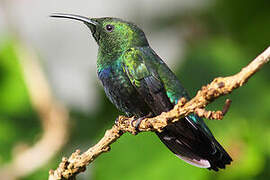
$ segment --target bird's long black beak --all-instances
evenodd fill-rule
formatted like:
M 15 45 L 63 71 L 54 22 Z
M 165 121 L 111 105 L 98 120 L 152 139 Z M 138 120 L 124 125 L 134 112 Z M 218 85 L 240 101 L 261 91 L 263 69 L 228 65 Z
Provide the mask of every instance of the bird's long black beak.
M 98 24 L 99 23 L 95 21 L 90 18 L 85 17 L 83 16 L 71 14 L 59 13 L 52 13 L 54 14 L 50 15 L 50 17 L 59 18 L 64 18 L 77 20 L 85 23 L 85 24 L 97 26 Z
M 77 20 L 82 22 L 88 26 L 88 27 L 91 31 L 94 38 L 99 45 L 99 36 L 100 36 L 98 31 L 97 30 L 99 23 L 97 21 L 93 20 L 93 19 L 78 15 L 62 13 L 53 13 L 53 14 L 49 16 L 51 17 L 58 18 L 64 18 Z

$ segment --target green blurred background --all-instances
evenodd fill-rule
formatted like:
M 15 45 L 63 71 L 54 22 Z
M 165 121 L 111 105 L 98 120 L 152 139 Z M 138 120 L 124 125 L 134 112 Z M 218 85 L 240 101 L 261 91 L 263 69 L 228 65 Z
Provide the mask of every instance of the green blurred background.
M 106 98 L 98 80 L 95 71 L 89 71 L 93 80 L 82 86 L 76 84 L 76 79 L 65 78 L 66 84 L 74 84 L 80 91 L 72 90 L 70 94 L 79 94 L 84 87 L 95 89 L 91 94 L 83 97 L 84 101 L 91 102 L 91 106 L 81 106 L 79 102 L 66 100 L 61 96 L 61 92 L 70 91 L 69 87 L 61 89 L 54 79 L 60 76 L 71 77 L 67 68 L 58 66 L 56 60 L 46 61 L 66 51 L 56 48 L 59 35 L 49 35 L 62 32 L 66 33 L 62 41 L 67 44 L 80 44 L 79 40 L 70 42 L 68 34 L 74 33 L 68 29 L 76 25 L 75 33 L 85 33 L 80 37 L 86 39 L 86 43 L 82 43 L 83 48 L 89 49 L 89 40 L 92 47 L 96 46 L 93 40 L 89 38 L 89 32 L 79 24 L 53 21 L 46 18 L 49 14 L 56 11 L 67 12 L 84 15 L 103 16 L 116 16 L 131 20 L 145 30 L 150 42 L 162 37 L 162 43 L 156 43 L 156 50 L 159 55 L 159 49 L 166 49 L 162 57 L 167 60 L 166 54 L 174 54 L 169 64 L 189 92 L 192 97 L 200 87 L 210 82 L 214 77 L 231 75 L 237 72 L 270 45 L 270 0 L 248 0 L 244 1 L 224 0 L 201 1 L 195 0 L 190 3 L 170 0 L 166 3 L 159 1 L 155 2 L 139 1 L 139 5 L 133 9 L 126 4 L 119 6 L 124 1 L 118 1 L 107 6 L 112 8 L 102 15 L 103 9 L 103 4 L 110 2 L 102 0 L 98 6 L 102 11 L 95 14 L 92 10 L 95 5 L 94 0 L 81 11 L 78 6 L 71 8 L 67 4 L 62 5 L 53 1 L 38 1 L 42 5 L 50 3 L 46 11 L 35 11 L 36 15 L 43 14 L 42 27 L 47 27 L 46 31 L 51 32 L 45 37 L 47 42 L 31 40 L 31 35 L 40 36 L 30 30 L 19 30 L 28 24 L 17 20 L 19 8 L 12 9 L 18 1 L 0 1 L 0 25 L 1 29 L 0 34 L 0 176 L 4 179 L 9 179 L 9 176 L 2 176 L 1 169 L 14 161 L 14 154 L 24 150 L 18 145 L 33 146 L 42 136 L 43 130 L 39 114 L 32 104 L 21 64 L 21 57 L 17 49 L 26 42 L 36 53 L 55 99 L 59 99 L 69 112 L 68 133 L 65 145 L 47 162 L 29 174 L 15 179 L 39 180 L 48 178 L 48 170 L 56 168 L 62 156 L 68 156 L 78 148 L 83 151 L 98 141 L 103 135 L 106 129 L 111 127 L 116 117 L 120 114 Z M 181 161 L 166 148 L 153 133 L 142 133 L 136 136 L 126 134 L 113 144 L 110 152 L 102 155 L 91 164 L 85 173 L 79 175 L 78 179 L 92 179 L 96 180 L 117 179 L 188 179 L 196 179 L 207 180 L 216 179 L 249 180 L 253 179 L 259 180 L 270 179 L 270 76 L 269 64 L 250 79 L 247 84 L 226 97 L 219 99 L 207 107 L 212 110 L 221 109 L 226 98 L 232 99 L 232 105 L 228 113 L 222 121 L 205 120 L 216 137 L 234 159 L 233 164 L 218 173 L 194 167 Z M 166 40 L 172 30 L 177 36 L 173 39 L 177 43 L 172 43 L 168 46 Z M 21 2 L 31 6 L 42 8 L 35 3 L 26 0 Z M 55 32 L 48 30 L 55 26 L 62 27 Z M 87 1 L 77 1 L 81 8 Z M 90 61 L 86 53 L 86 58 L 80 60 L 86 62 Z M 88 64 L 83 68 L 96 69 Z M 90 55 L 96 57 L 96 48 Z M 75 49 L 73 53 L 81 53 L 80 49 Z M 69 59 L 63 59 L 64 64 L 69 63 Z M 56 66 L 52 74 L 50 68 Z M 118 12 L 122 11 L 129 14 L 125 15 Z M 48 48 L 51 41 L 53 49 Z M 95 64 L 95 59 L 91 59 L 91 63 Z M 145 2 L 150 9 L 144 7 Z M 21 48 L 20 52 L 28 49 Z M 75 69 L 81 70 L 78 65 Z

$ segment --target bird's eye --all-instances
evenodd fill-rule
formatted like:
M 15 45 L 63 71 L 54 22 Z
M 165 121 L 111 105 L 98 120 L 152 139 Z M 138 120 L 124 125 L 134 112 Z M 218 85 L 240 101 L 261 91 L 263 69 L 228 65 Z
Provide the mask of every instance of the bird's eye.
M 108 32 L 112 32 L 114 30 L 114 26 L 110 24 L 108 24 L 107 26 L 106 24 L 106 29 Z

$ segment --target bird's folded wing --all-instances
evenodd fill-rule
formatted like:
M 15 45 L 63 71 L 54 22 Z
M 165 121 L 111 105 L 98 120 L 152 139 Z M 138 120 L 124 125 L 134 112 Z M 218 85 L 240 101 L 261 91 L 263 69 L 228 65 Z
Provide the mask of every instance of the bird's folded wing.
M 144 99 L 150 108 L 154 113 L 156 115 L 160 114 L 161 112 L 170 110 L 173 106 L 173 105 L 168 98 L 164 87 L 162 82 L 159 77 L 158 73 L 155 70 L 154 65 L 149 62 L 150 60 L 146 58 L 142 52 L 139 49 L 133 48 L 128 49 L 123 55 L 123 69 L 132 84 L 139 93 Z

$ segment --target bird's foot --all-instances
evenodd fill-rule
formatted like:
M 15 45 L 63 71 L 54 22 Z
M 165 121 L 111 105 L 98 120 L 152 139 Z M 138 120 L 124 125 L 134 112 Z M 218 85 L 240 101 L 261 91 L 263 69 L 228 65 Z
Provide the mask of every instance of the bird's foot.
M 146 118 L 149 118 L 153 116 L 152 113 L 149 113 L 148 115 L 135 119 L 131 120 L 130 124 L 132 127 L 135 127 L 136 135 L 139 131 L 139 128 L 140 124 L 142 121 L 143 120 Z M 133 126 L 134 121 L 135 123 L 136 121 L 135 126 Z
M 118 124 L 119 117 L 117 117 L 114 122 L 115 125 L 119 125 Z
M 145 117 L 141 117 L 136 119 L 131 120 L 130 124 L 132 127 L 135 127 L 136 135 L 139 131 L 139 126 L 141 122 Z M 135 126 L 132 124 L 135 122 L 136 122 L 135 125 Z

